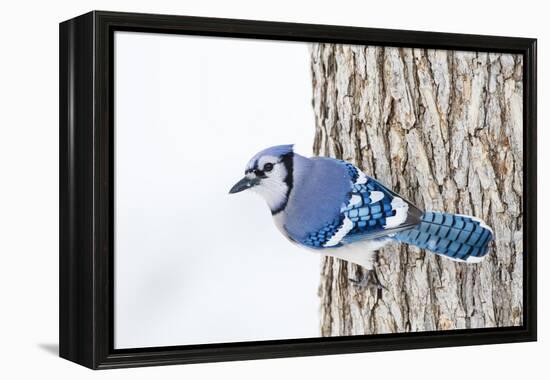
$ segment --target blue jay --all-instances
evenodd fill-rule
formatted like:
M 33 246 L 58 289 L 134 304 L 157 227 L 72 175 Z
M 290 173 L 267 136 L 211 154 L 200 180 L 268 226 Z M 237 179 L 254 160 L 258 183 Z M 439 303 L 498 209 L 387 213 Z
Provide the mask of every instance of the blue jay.
M 373 269 L 377 250 L 392 241 L 411 244 L 456 261 L 471 263 L 480 262 L 488 252 L 488 245 L 493 237 L 493 231 L 480 219 L 469 216 L 439 212 L 424 212 L 409 201 L 397 194 L 350 163 L 340 160 L 324 157 L 308 158 L 293 152 L 293 145 L 279 145 L 262 150 L 251 158 L 246 167 L 244 177 L 231 188 L 230 194 L 250 189 L 261 195 L 269 206 L 276 225 L 282 234 L 294 243 L 307 248 L 316 250 L 320 253 L 360 265 L 366 269 L 361 280 L 349 279 L 360 287 L 373 286 L 383 288 Z

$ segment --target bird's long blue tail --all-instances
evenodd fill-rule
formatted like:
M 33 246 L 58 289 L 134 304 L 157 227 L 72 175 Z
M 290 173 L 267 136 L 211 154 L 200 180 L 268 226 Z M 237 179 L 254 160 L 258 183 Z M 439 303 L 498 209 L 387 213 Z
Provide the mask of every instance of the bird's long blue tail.
M 427 212 L 423 214 L 421 223 L 414 227 L 397 233 L 393 238 L 401 242 L 405 242 L 450 258 L 455 260 L 471 262 L 475 262 L 479 261 L 487 254 L 489 242 L 493 239 L 493 232 L 484 222 L 477 218 L 461 215 L 436 212 Z

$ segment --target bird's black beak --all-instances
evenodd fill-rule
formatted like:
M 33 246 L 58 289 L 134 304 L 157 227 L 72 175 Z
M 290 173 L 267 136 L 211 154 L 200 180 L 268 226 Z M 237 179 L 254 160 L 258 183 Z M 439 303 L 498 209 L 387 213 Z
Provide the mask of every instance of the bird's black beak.
M 250 178 L 246 176 L 240 180 L 230 189 L 229 194 L 232 194 L 240 192 L 251 188 L 256 185 L 260 182 L 260 179 L 255 177 L 251 178 Z

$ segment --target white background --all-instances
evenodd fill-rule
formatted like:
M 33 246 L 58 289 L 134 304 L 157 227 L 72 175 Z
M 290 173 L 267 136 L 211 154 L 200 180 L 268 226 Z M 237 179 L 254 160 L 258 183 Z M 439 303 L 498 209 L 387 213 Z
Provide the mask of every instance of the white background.
M 544 378 L 549 372 L 548 354 L 550 350 L 548 322 L 548 297 L 550 286 L 545 274 L 550 272 L 548 254 L 550 243 L 545 237 L 549 226 L 550 205 L 542 195 L 550 193 L 550 169 L 549 130 L 546 126 L 550 77 L 547 73 L 550 32 L 547 18 L 548 12 L 542 1 L 463 1 L 457 2 L 396 0 L 392 2 L 356 1 L 239 1 L 187 0 L 161 1 L 84 1 L 10 2 L 3 4 L 0 34 L 2 53 L 0 61 L 0 171 L 2 178 L 0 190 L 0 250 L 2 257 L 0 284 L 2 305 L 0 310 L 1 376 L 8 379 L 29 378 L 82 379 L 90 378 L 129 379 L 173 379 L 196 378 L 227 379 L 292 378 L 335 379 L 389 379 L 398 378 L 445 379 L 484 378 L 499 379 Z M 539 38 L 539 144 L 539 305 L 539 342 L 535 343 L 453 348 L 224 363 L 93 372 L 56 357 L 57 347 L 58 206 L 58 22 L 92 9 L 149 12 L 363 26 L 534 37 Z
M 263 199 L 248 191 L 231 196 L 227 191 L 243 176 L 246 163 L 259 150 L 276 144 L 295 143 L 295 151 L 310 156 L 315 126 L 311 103 L 312 91 L 308 45 L 303 43 L 118 32 L 115 36 L 115 153 L 116 157 L 115 246 L 115 347 L 122 348 L 315 337 L 319 336 L 319 254 L 294 246 L 279 232 Z

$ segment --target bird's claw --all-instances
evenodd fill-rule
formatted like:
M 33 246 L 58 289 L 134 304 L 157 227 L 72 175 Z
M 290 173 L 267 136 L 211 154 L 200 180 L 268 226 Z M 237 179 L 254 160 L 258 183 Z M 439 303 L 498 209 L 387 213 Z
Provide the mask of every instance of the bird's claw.
M 371 288 L 375 289 L 379 293 L 383 290 L 381 289 L 387 290 L 387 288 L 381 284 L 375 270 L 371 270 L 364 271 L 363 276 L 359 279 L 355 279 L 349 278 L 349 280 L 357 289 L 362 291 Z

